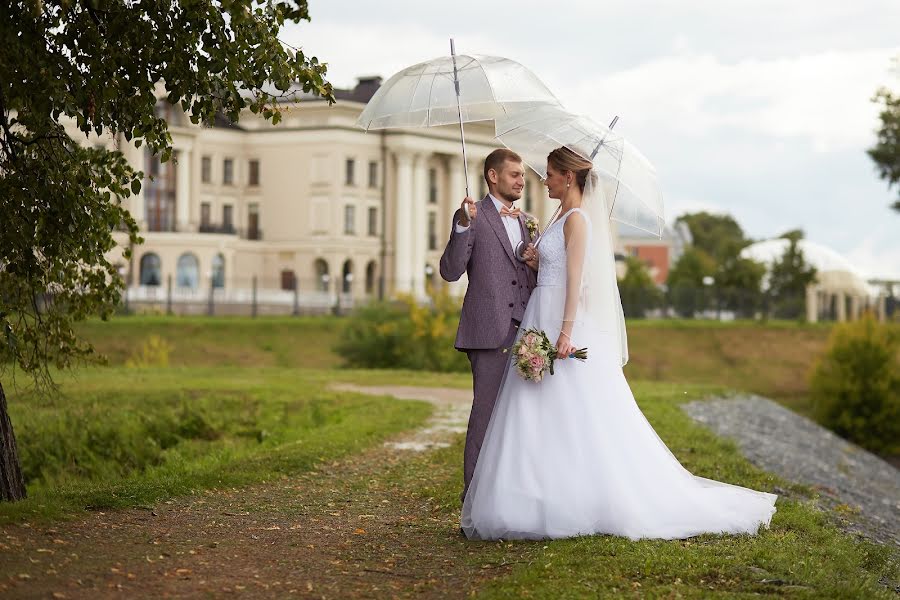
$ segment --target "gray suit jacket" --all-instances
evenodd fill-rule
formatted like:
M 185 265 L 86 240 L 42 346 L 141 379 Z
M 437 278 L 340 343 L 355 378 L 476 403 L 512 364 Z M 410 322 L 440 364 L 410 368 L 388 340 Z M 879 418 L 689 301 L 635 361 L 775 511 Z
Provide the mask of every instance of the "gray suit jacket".
M 461 209 L 454 214 L 451 225 L 450 238 L 440 261 L 440 274 L 447 281 L 457 281 L 465 271 L 469 279 L 454 347 L 460 350 L 500 348 L 508 334 L 511 318 L 521 319 L 526 303 L 536 283 L 536 273 L 516 259 L 500 215 L 489 196 L 476 203 L 478 215 L 465 232 L 456 233 L 456 224 L 462 215 Z M 526 219 L 523 212 L 519 217 L 523 241 L 532 240 L 525 225 Z

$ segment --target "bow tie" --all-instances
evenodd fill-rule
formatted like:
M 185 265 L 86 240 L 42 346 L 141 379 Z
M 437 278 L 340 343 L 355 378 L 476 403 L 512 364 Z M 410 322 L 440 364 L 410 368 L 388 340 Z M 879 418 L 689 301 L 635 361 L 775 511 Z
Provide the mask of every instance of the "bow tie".
M 500 213 L 501 217 L 506 216 L 514 218 L 518 218 L 519 214 L 521 212 L 519 208 L 514 208 L 510 209 L 504 205 L 500 209 Z

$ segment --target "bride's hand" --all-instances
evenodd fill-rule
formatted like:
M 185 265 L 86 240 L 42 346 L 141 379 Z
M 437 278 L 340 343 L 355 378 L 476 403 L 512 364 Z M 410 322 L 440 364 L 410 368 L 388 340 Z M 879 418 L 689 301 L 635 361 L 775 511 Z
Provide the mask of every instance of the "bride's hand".
M 561 332 L 556 343 L 557 359 L 567 359 L 571 353 L 575 352 L 576 348 L 572 343 L 571 339 L 565 332 Z

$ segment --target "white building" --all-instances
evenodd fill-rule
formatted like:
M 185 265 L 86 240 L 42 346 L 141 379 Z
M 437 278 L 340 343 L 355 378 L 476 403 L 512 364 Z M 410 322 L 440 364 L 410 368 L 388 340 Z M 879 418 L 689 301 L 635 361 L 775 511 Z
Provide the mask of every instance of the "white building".
M 125 265 L 118 250 L 110 255 L 129 283 L 129 301 L 162 304 L 170 291 L 175 310 L 203 311 L 210 297 L 219 309 L 246 306 L 255 290 L 257 301 L 273 312 L 329 308 L 338 300 L 353 302 L 373 296 L 406 293 L 423 298 L 428 285 L 443 286 L 436 268 L 450 230 L 450 219 L 466 193 L 458 127 L 393 130 L 366 133 L 355 125 L 358 116 L 380 84 L 380 78 L 361 78 L 354 90 L 337 90 L 335 106 L 313 97 L 284 107 L 283 120 L 276 126 L 247 110 L 236 125 L 220 118 L 212 127 L 193 125 L 177 107 L 161 101 L 159 109 L 170 124 L 175 160 L 162 165 L 144 149 L 105 136 L 88 142 L 119 147 L 134 167 L 148 174 L 140 193 L 125 202 L 139 224 L 145 243 L 135 248 L 131 263 Z M 466 125 L 470 193 L 477 198 L 487 192 L 481 173 L 484 156 L 500 145 L 493 139 L 493 123 L 475 123 Z M 535 173 L 529 172 L 522 208 L 535 214 L 544 225 L 555 207 Z M 465 280 L 451 286 L 452 293 L 463 293 Z

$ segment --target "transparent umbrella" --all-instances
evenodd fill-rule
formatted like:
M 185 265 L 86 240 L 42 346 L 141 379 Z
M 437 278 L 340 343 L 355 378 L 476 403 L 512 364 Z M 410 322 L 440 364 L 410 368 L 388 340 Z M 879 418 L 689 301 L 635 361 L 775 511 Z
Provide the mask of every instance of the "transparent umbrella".
M 509 116 L 544 105 L 559 105 L 559 101 L 539 78 L 521 64 L 503 57 L 479 55 L 457 55 L 451 39 L 451 55 L 437 58 L 405 68 L 388 79 L 370 100 L 356 123 L 365 130 L 406 127 L 428 127 L 459 123 L 464 156 L 465 150 L 463 123 L 496 119 Z M 468 173 L 466 169 L 466 186 L 468 194 Z
M 496 123 L 497 138 L 507 147 L 521 155 L 526 163 L 542 177 L 546 177 L 547 155 L 554 149 L 564 146 L 583 157 L 591 160 L 604 188 L 610 207 L 610 218 L 661 237 L 665 223 L 663 201 L 654 167 L 636 148 L 613 130 L 616 120 L 608 127 L 597 123 L 587 117 L 571 113 L 560 107 L 542 106 L 529 111 L 498 119 Z

